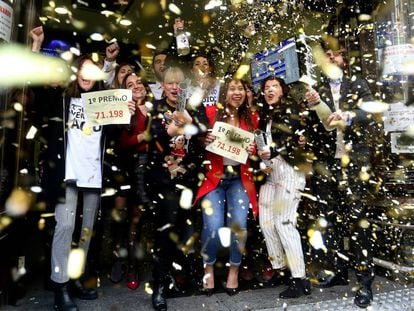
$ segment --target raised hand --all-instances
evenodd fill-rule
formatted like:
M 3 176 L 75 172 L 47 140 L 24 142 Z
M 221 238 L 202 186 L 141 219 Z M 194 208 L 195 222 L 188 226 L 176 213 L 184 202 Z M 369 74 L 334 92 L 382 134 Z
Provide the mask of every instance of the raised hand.
M 106 60 L 112 62 L 110 61 L 115 61 L 118 55 L 119 55 L 120 49 L 119 44 L 118 46 L 117 42 L 115 42 L 106 47 Z
M 39 52 L 42 44 L 44 40 L 44 34 L 43 27 L 41 26 L 40 26 L 33 28 L 30 32 L 30 36 L 32 40 L 32 51 L 35 52 Z

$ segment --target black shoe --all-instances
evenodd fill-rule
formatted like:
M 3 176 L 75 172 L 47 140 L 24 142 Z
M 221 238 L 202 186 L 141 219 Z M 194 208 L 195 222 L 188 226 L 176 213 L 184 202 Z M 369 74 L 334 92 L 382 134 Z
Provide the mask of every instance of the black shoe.
M 229 296 L 233 296 L 239 293 L 239 289 L 238 287 L 236 288 L 227 288 L 226 286 L 225 290 L 226 292 Z
M 122 281 L 123 275 L 124 273 L 123 264 L 121 260 L 116 260 L 113 264 L 111 268 L 110 279 L 113 283 L 118 283 Z
M 272 286 L 287 285 L 288 287 L 291 283 L 291 274 L 289 270 L 287 269 L 284 269 L 280 270 L 276 270 L 273 277 L 269 281 L 268 283 Z
M 305 278 L 306 279 L 297 278 L 293 278 L 290 287 L 279 294 L 279 297 L 284 299 L 293 298 L 297 298 L 304 295 L 310 295 L 311 293 L 311 285 L 309 280 Z
M 158 311 L 166 311 L 167 309 L 166 294 L 165 292 L 166 290 L 164 282 L 155 282 L 153 290 L 152 299 L 152 304 L 154 309 Z
M 361 288 L 357 290 L 354 301 L 355 305 L 356 305 L 361 308 L 365 308 L 369 306 L 373 300 L 373 298 L 372 289 L 369 287 L 361 287 Z
M 61 283 L 54 283 L 54 309 L 58 311 L 77 311 L 79 310 L 77 306 L 73 301 L 70 296 L 69 291 L 68 293 L 67 283 L 59 284 Z
M 338 272 L 338 273 L 330 275 L 326 277 L 318 279 L 314 282 L 311 284 L 315 287 L 320 288 L 328 288 L 339 285 L 344 286 L 342 285 L 347 285 L 349 284 L 348 280 L 348 276 L 346 272 Z
M 202 292 L 208 297 L 212 296 L 215 292 L 215 288 L 204 288 L 203 287 Z
M 91 288 L 85 288 L 80 281 L 81 280 L 77 280 L 72 283 L 72 287 L 71 289 L 73 296 L 83 300 L 94 300 L 98 298 L 98 294 L 96 290 Z

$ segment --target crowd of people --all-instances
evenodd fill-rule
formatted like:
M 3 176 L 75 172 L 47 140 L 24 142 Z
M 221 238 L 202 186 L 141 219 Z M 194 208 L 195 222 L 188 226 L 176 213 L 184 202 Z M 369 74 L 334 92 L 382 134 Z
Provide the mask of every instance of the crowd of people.
M 79 195 L 82 195 L 82 225 L 78 247 L 87 255 L 99 207 L 105 174 L 113 174 L 109 178 L 113 183 L 131 185 L 130 189 L 115 192 L 115 208 L 127 206 L 128 229 L 123 237 L 111 237 L 127 240 L 127 285 L 131 290 L 139 287 L 136 245 L 144 215 L 149 213 L 154 221 L 152 303 L 155 310 L 167 310 L 167 290 L 174 262 L 179 261 L 186 273 L 200 278 L 203 290 L 209 297 L 216 291 L 215 269 L 220 248 L 228 247 L 226 294 L 238 294 L 242 258 L 248 248 L 249 212 L 260 227 L 259 238 L 265 241 L 272 272 L 283 276 L 288 287 L 280 293 L 280 298 L 287 299 L 311 294 L 311 285 L 322 288 L 348 284 L 348 263 L 353 261 L 359 286 L 355 294 L 355 305 L 368 307 L 373 299 L 371 286 L 374 276 L 370 227 L 366 217 L 367 180 L 360 177 L 360 173 L 369 171 L 369 147 L 366 128 L 372 121 L 367 113 L 358 108 L 358 101 L 373 100 L 367 84 L 363 78 L 351 79 L 346 75 L 346 51 L 326 48 L 326 58 L 343 70 L 343 75 L 334 82 L 325 76 L 319 89 L 308 88 L 303 101 L 299 102 L 289 94 L 290 88 L 281 77 L 267 76 L 256 95 L 248 82 L 235 76 L 231 71 L 220 79 L 216 76 L 213 59 L 207 54 L 195 53 L 189 61 L 166 51 L 154 53 L 152 64 L 156 81 L 147 84 L 145 74 L 132 64 L 115 62 L 120 50 L 117 43 L 107 46 L 104 62 L 96 64 L 96 59 L 86 55 L 77 60 L 77 78 L 66 87 L 58 84 L 33 89 L 42 134 L 48 144 L 42 154 L 42 197 L 55 211 L 56 224 L 51 251 L 51 278 L 54 290 L 56 310 L 78 310 L 73 298 L 95 299 L 99 296 L 96 289 L 86 288 L 79 279 L 71 280 L 67 273 Z M 316 199 L 319 213 L 328 223 L 323 238 L 327 252 L 313 253 L 319 261 L 320 272 L 311 283 L 307 275 L 301 236 L 297 227 L 298 208 L 307 183 Z M 126 126 L 112 125 L 89 127 L 81 94 L 105 89 L 127 89 L 132 91 L 132 100 L 127 103 L 132 121 Z M 212 130 L 219 121 L 233 128 L 253 133 L 262 144 L 251 141 L 244 145 L 247 160 L 242 162 L 205 149 L 219 140 Z M 83 69 L 89 64 L 95 64 L 111 74 L 106 82 L 85 78 Z M 39 51 L 45 36 L 41 26 L 31 30 L 34 53 Z M 110 158 L 116 170 L 107 173 L 102 167 L 109 145 L 114 155 Z M 350 260 L 343 248 L 344 235 L 350 235 L 352 255 L 355 260 Z M 121 262 L 116 261 L 110 277 L 118 281 Z M 197 275 L 194 262 L 203 262 L 203 273 Z M 174 27 L 183 27 L 183 21 L 179 19 Z

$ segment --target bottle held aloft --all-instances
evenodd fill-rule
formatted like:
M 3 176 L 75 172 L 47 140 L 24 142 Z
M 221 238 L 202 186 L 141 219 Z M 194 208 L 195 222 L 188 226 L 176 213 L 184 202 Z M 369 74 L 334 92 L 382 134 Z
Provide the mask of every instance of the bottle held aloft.
M 186 32 L 185 32 L 183 27 L 179 27 L 181 28 L 177 28 L 176 33 L 176 37 L 177 51 L 179 56 L 184 56 L 189 54 L 190 52 L 190 46 L 188 38 Z

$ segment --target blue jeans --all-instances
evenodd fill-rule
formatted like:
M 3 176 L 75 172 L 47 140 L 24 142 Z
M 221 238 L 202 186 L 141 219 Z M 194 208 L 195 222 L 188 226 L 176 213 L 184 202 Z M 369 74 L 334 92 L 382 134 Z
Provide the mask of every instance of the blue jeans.
M 239 266 L 241 262 L 242 252 L 244 248 L 246 240 L 246 229 L 249 206 L 250 202 L 246 191 L 243 186 L 240 176 L 227 176 L 227 174 L 222 179 L 216 189 L 215 189 L 204 196 L 203 201 L 208 200 L 213 212 L 207 208 L 202 208 L 203 215 L 202 246 L 202 251 L 204 264 L 213 265 L 216 261 L 216 255 L 218 250 L 221 245 L 220 239 L 217 230 L 224 226 L 226 218 L 226 226 L 231 228 L 230 260 L 230 265 Z M 227 212 L 226 209 L 226 202 L 227 204 Z

